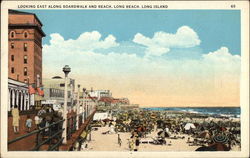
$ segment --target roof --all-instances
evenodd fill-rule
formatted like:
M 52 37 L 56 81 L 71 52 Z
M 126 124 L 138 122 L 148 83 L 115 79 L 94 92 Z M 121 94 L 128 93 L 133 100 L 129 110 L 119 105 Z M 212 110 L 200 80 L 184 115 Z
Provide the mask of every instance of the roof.
M 9 9 L 9 14 L 17 14 L 22 15 L 26 14 L 27 15 L 34 15 L 35 17 L 41 25 L 42 27 L 43 25 L 39 19 L 36 15 L 37 14 L 26 12 L 15 10 Z
M 101 97 L 99 101 L 106 102 L 107 102 L 111 103 L 113 100 L 113 98 L 109 97 Z

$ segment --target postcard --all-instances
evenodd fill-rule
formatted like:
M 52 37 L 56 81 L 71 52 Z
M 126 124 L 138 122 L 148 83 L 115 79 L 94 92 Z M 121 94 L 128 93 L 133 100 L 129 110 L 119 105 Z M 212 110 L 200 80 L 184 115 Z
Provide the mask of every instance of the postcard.
M 102 157 L 249 157 L 249 151 L 249 10 L 249 1 L 182 1 L 178 2 L 168 1 L 12 1 L 3 1 L 1 8 L 1 143 L 1 157 Z

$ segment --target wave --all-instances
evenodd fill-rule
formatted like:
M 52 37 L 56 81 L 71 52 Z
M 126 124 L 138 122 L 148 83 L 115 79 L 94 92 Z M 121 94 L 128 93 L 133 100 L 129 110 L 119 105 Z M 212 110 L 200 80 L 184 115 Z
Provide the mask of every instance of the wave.
M 173 111 L 179 111 L 192 113 L 201 114 L 211 115 L 225 117 L 232 117 L 239 118 L 240 116 L 240 107 L 206 107 L 187 107 L 183 108 L 177 107 L 164 107 L 160 108 L 156 107 L 158 108 L 142 108 L 144 109 L 156 111 L 167 111 L 165 110 Z

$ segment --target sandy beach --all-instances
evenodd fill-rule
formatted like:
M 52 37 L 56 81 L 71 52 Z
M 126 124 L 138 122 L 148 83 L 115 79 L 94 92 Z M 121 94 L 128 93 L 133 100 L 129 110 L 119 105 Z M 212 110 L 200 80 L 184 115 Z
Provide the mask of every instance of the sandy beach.
M 87 141 L 86 144 L 88 144 L 88 148 L 85 148 L 81 151 L 129 151 L 128 142 L 129 137 L 130 139 L 131 134 L 128 132 L 119 132 L 122 142 L 121 146 L 119 146 L 118 141 L 118 134 L 114 133 L 115 134 L 101 134 L 104 132 L 108 131 L 110 127 L 106 126 L 104 127 L 98 127 L 98 130 L 94 131 L 94 129 L 91 133 L 91 141 Z M 186 138 L 182 139 L 174 139 L 166 138 L 167 143 L 166 145 L 162 145 L 148 144 L 140 143 L 139 150 L 137 151 L 196 151 L 194 150 L 201 146 L 191 146 L 187 143 L 189 135 L 185 134 L 181 134 L 183 135 L 177 135 L 181 137 L 183 136 Z M 146 138 L 142 138 L 141 141 L 148 140 L 152 140 L 151 137 L 155 137 L 157 133 L 156 130 L 149 135 L 148 134 Z M 233 147 L 231 151 L 238 151 L 241 149 L 240 148 L 236 146 L 234 147 Z

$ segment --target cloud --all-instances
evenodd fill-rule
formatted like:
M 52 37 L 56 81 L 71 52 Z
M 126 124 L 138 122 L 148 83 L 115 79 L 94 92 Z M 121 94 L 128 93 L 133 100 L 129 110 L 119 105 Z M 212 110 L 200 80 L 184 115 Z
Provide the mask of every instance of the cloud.
M 72 51 L 93 51 L 99 49 L 106 49 L 118 46 L 119 45 L 116 41 L 116 38 L 112 35 L 108 35 L 105 39 L 101 40 L 101 34 L 97 31 L 93 31 L 91 32 L 87 32 L 83 33 L 75 40 L 72 39 L 66 40 L 59 34 L 58 33 L 54 33 L 50 35 L 51 38 L 50 43 L 50 47 L 52 47 Z M 45 49 L 49 46 L 45 45 Z
M 149 55 L 156 56 L 160 56 L 164 54 L 169 52 L 171 48 L 189 48 L 193 47 L 198 46 L 201 42 L 197 34 L 194 30 L 187 26 L 183 26 L 179 28 L 175 34 L 167 33 L 162 31 L 160 32 L 156 32 L 152 38 L 146 37 L 140 33 L 137 33 L 134 37 L 133 42 L 143 45 L 147 47 L 147 51 L 146 54 Z
M 203 58 L 202 62 L 203 62 L 210 66 L 210 69 L 213 69 L 213 71 L 218 73 L 227 74 L 235 75 L 239 76 L 240 72 L 241 61 L 241 57 L 238 55 L 232 55 L 227 47 L 221 47 L 221 48 L 213 52 L 210 52 L 206 54 L 203 54 Z
M 212 52 L 206 53 L 199 52 L 199 59 L 193 55 L 189 58 L 178 58 L 179 51 L 173 51 L 175 47 L 179 47 L 183 50 L 187 49 L 186 54 L 194 54 L 201 49 L 193 49 L 193 46 L 197 46 L 200 42 L 194 40 L 184 42 L 169 40 L 173 43 L 164 44 L 160 44 L 159 39 L 160 35 L 155 36 L 151 39 L 142 35 L 136 35 L 134 41 L 140 42 L 149 47 L 142 49 L 140 45 L 130 41 L 117 43 L 113 35 L 109 35 L 102 40 L 100 32 L 94 31 L 82 33 L 77 39 L 66 40 L 59 34 L 51 34 L 51 39 L 50 44 L 44 45 L 43 54 L 43 73 L 45 78 L 50 78 L 56 75 L 63 75 L 62 67 L 67 64 L 72 68 L 72 72 L 70 73 L 70 77 L 76 78 L 78 82 L 85 86 L 92 86 L 98 89 L 110 89 L 115 96 L 121 94 L 120 96 L 139 99 L 130 101 L 144 104 L 143 100 L 151 100 L 149 99 L 158 100 L 157 105 L 166 95 L 169 102 L 174 103 L 181 101 L 185 103 L 181 98 L 187 98 L 187 102 L 192 102 L 196 101 L 202 103 L 206 101 L 213 101 L 213 105 L 219 102 L 224 103 L 229 103 L 229 99 L 233 98 L 232 104 L 237 105 L 238 98 L 239 80 L 241 57 L 238 55 L 233 55 L 227 47 L 222 47 Z M 183 28 L 178 30 L 176 34 L 168 34 L 172 39 L 176 38 L 180 39 L 179 34 L 194 37 L 186 27 L 183 32 Z M 142 53 L 147 54 L 150 49 L 154 49 L 155 43 L 162 46 L 156 49 L 159 54 L 149 54 L 153 57 L 148 59 L 148 56 L 138 55 L 138 53 Z M 169 56 L 165 58 L 160 52 L 165 52 L 172 48 L 168 54 L 173 53 L 177 54 L 175 57 Z M 154 102 L 149 101 L 148 104 L 154 104 Z M 156 98 L 151 98 L 153 93 Z M 221 87 L 221 83 L 225 83 L 225 85 Z M 157 96 L 162 97 L 157 99 Z
M 204 54 L 203 57 L 208 61 L 212 63 L 218 63 L 222 64 L 227 63 L 232 63 L 232 64 L 240 61 L 240 56 L 238 55 L 233 55 L 230 53 L 228 48 L 226 47 L 221 47 L 221 48 L 213 52 L 209 52 L 208 54 Z

